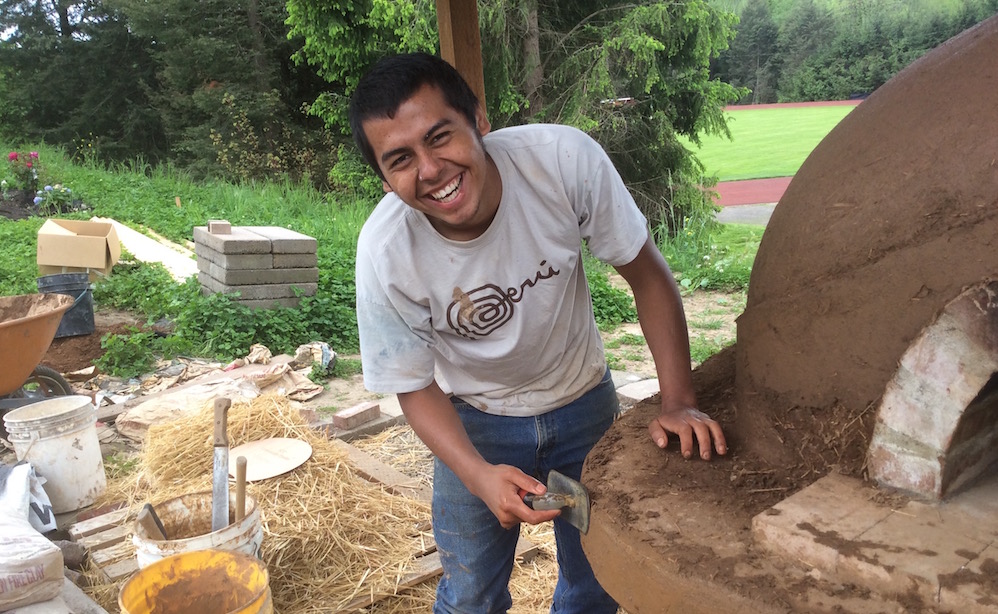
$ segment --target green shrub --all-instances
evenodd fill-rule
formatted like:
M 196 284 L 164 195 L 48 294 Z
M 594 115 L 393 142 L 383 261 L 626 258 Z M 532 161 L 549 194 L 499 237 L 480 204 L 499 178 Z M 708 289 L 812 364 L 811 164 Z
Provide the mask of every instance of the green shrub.
M 595 319 L 600 330 L 609 330 L 625 322 L 637 322 L 637 312 L 632 297 L 625 291 L 615 287 L 611 284 L 604 270 L 595 269 L 591 272 L 587 271 L 590 293 L 592 300 Z
M 37 233 L 43 222 L 43 217 L 12 221 L 4 220 L 0 225 L 0 244 L 3 248 L 0 252 L 0 295 L 7 296 L 33 293 L 37 291 L 36 279 L 37 271 L 35 264 L 36 255 Z
M 717 353 L 734 342 L 733 340 L 726 340 L 720 337 L 710 338 L 702 334 L 690 339 L 690 346 L 691 360 L 696 363 L 702 363 L 708 358 Z
M 338 357 L 333 367 L 329 372 L 330 376 L 336 378 L 347 378 L 362 373 L 362 365 L 361 360 L 357 359 L 344 358 Z
M 128 334 L 113 334 L 105 335 L 101 340 L 101 348 L 105 353 L 94 362 L 98 369 L 105 373 L 116 376 L 126 378 L 136 377 L 149 372 L 155 363 L 153 340 L 155 336 L 153 332 L 143 332 L 131 327 Z
M 685 292 L 699 289 L 723 291 L 747 290 L 755 255 L 763 232 L 763 227 L 714 223 L 710 224 L 690 224 L 668 240 L 662 247 L 662 251 L 680 286 Z

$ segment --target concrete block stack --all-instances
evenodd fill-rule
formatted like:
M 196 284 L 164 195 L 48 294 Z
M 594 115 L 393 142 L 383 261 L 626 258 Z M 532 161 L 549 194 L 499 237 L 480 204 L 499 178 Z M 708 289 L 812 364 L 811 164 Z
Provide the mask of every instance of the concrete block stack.
M 294 295 L 297 289 L 302 296 L 314 296 L 317 291 L 318 274 L 316 248 L 316 239 L 285 228 L 269 226 L 231 226 L 226 221 L 212 221 L 206 226 L 194 228 L 195 252 L 197 257 L 198 277 L 203 293 L 239 294 L 235 301 L 252 308 L 271 308 L 279 306 L 297 306 L 300 299 Z

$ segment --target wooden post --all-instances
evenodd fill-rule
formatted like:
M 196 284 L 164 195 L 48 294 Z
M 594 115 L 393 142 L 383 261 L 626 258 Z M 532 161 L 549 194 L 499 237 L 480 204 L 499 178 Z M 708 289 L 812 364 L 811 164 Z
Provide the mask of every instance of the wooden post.
M 441 56 L 444 60 L 453 65 L 468 83 L 478 98 L 484 112 L 486 106 L 480 32 L 479 27 L 477 0 L 436 0 Z

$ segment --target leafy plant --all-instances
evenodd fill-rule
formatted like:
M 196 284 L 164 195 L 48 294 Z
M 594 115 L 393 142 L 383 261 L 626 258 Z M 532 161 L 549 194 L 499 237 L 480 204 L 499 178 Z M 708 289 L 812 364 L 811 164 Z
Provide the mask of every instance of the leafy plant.
M 103 306 L 136 311 L 152 321 L 176 312 L 179 307 L 177 285 L 161 263 L 143 264 L 131 259 L 126 252 L 115 266 L 113 274 L 95 284 L 93 295 L 96 303 Z
M 701 363 L 733 342 L 718 338 L 710 338 L 702 334 L 690 340 L 690 346 L 691 360 L 697 364 Z
M 318 361 L 313 361 L 311 368 L 307 376 L 309 380 L 318 385 L 323 385 L 328 381 L 329 377 L 327 369 Z
M 73 195 L 70 189 L 60 184 L 46 185 L 43 189 L 38 191 L 33 201 L 41 214 L 46 215 L 54 215 L 68 212 L 73 209 Z
M 133 327 L 127 335 L 115 334 L 104 335 L 101 340 L 101 347 L 104 351 L 103 355 L 96 360 L 95 364 L 101 371 L 115 376 L 127 378 L 135 377 L 150 371 L 155 362 L 152 345 L 154 333 L 150 332 L 143 332 Z
M 646 342 L 643 336 L 630 333 L 625 333 L 608 340 L 604 344 L 605 349 L 616 349 L 625 346 L 643 346 Z
M 38 164 L 39 154 L 36 150 L 25 153 L 11 150 L 8 154 L 9 171 L 13 181 L 7 184 L 9 189 L 20 189 L 32 193 L 37 190 L 38 174 Z
M 37 268 L 35 264 L 36 253 L 37 233 L 43 222 L 43 218 L 32 217 L 21 220 L 4 220 L 0 225 L 0 242 L 4 247 L 0 252 L 0 295 L 12 295 L 33 293 L 37 290 L 36 283 Z
M 719 319 L 698 319 L 696 320 L 690 319 L 689 322 L 690 327 L 705 330 L 719 330 L 724 326 L 724 322 Z
M 666 241 L 662 247 L 663 254 L 671 267 L 682 290 L 686 292 L 702 289 L 730 291 L 748 288 L 752 265 L 764 229 L 749 226 L 723 225 L 712 222 L 707 224 L 691 223 Z
M 116 480 L 137 472 L 140 460 L 138 454 L 135 453 L 129 454 L 117 452 L 103 457 L 103 463 L 109 480 Z
M 362 373 L 362 365 L 361 360 L 357 359 L 346 358 L 338 357 L 333 367 L 329 372 L 332 378 L 348 378 Z
M 628 293 L 611 285 L 605 273 L 589 276 L 589 285 L 595 318 L 600 330 L 608 330 L 624 322 L 633 322 L 637 320 L 637 312 L 632 299 Z

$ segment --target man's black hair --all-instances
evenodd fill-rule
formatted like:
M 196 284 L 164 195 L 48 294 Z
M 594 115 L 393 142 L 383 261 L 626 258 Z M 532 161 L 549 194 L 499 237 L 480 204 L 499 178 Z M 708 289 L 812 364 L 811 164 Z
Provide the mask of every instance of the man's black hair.
M 465 116 L 472 126 L 476 126 L 476 112 L 479 102 L 474 93 L 454 67 L 438 57 L 424 53 L 409 53 L 382 59 L 363 76 L 351 97 L 349 108 L 349 120 L 354 140 L 366 162 L 384 179 L 370 143 L 363 129 L 362 122 L 376 118 L 392 118 L 402 104 L 425 85 L 435 86 L 442 92 L 448 105 Z

